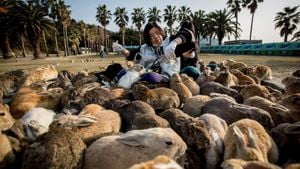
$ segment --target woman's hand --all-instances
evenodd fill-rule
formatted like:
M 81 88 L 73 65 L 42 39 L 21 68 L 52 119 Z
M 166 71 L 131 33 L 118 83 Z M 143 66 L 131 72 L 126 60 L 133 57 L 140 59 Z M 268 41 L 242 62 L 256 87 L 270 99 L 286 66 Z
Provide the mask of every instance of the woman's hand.
M 124 52 L 122 51 L 126 50 L 123 46 L 119 44 L 114 42 L 112 45 L 113 51 L 118 52 Z
M 112 45 L 113 51 L 116 52 L 120 52 L 127 57 L 130 55 L 130 52 L 120 44 L 119 44 L 116 42 L 115 41 Z

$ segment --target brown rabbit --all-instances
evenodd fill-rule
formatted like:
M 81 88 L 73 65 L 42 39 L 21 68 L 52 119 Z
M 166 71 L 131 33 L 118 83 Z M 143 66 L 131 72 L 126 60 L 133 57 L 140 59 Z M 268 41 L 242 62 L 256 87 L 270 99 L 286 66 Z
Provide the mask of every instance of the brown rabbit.
M 239 81 L 239 79 L 234 75 L 230 73 L 228 68 L 225 69 L 225 70 L 221 72 L 219 76 L 215 79 L 215 82 L 219 83 L 226 87 L 235 86 L 233 85 L 238 85 Z
M 257 77 L 260 81 L 263 80 L 271 80 L 272 78 L 272 71 L 270 67 L 263 65 L 258 65 L 254 67 L 253 68 L 248 70 L 249 75 L 252 77 Z
M 298 121 L 300 121 L 300 93 L 295 93 L 297 94 L 289 95 L 285 97 L 281 100 L 278 102 L 282 105 L 286 107 L 290 110 L 290 115 L 292 116 L 293 120 Z
M 243 100 L 249 99 L 247 98 L 254 96 L 258 96 L 268 99 L 272 101 L 275 101 L 275 98 L 272 96 L 271 95 L 267 88 L 261 85 L 257 84 L 251 84 L 247 86 L 240 91 L 241 96 L 242 94 Z
M 5 105 L 0 104 L 0 131 L 8 129 L 13 125 L 15 121 L 11 114 L 10 114 L 9 110 L 9 106 L 5 104 Z
M 243 104 L 260 108 L 270 113 L 275 125 L 276 126 L 281 123 L 287 122 L 291 122 L 290 110 L 284 106 L 281 105 L 275 102 L 273 102 L 267 99 L 258 96 L 254 96 L 244 100 Z
M 225 66 L 226 66 L 231 69 L 235 69 L 242 70 L 242 69 L 247 67 L 247 66 L 246 64 L 241 62 L 237 62 L 231 59 L 228 59 L 224 61 L 221 63 Z
M 191 92 L 193 96 L 201 94 L 200 93 L 200 86 L 190 77 L 185 74 L 181 74 L 181 77 L 183 82 L 188 88 Z
M 290 76 L 285 77 L 283 80 L 282 78 L 282 82 L 285 86 L 285 89 L 286 93 L 290 95 L 296 93 L 300 93 L 300 77 Z
M 191 97 L 192 97 L 192 93 L 191 92 L 188 88 L 183 82 L 181 76 L 177 73 L 176 73 L 172 75 L 170 82 L 170 88 L 174 90 L 178 95 L 180 99 L 180 102 L 184 104 L 186 100 L 187 99 Z
M 274 141 L 271 136 L 269 136 L 267 132 L 261 124 L 254 120 L 248 119 L 242 119 L 230 125 L 228 128 L 224 138 L 225 151 L 224 157 L 224 161 L 228 159 L 234 158 L 238 158 L 247 161 L 254 161 L 269 162 L 273 163 L 277 161 L 279 156 L 277 147 Z
M 237 69 L 231 69 L 230 72 L 235 75 L 238 79 L 239 81 L 239 85 L 243 85 L 254 84 L 256 83 L 254 79 L 249 76 L 246 75 Z
M 180 100 L 177 93 L 171 89 L 165 88 L 166 87 L 161 87 L 153 89 L 150 89 L 144 85 L 140 84 L 136 84 L 133 86 L 132 93 L 135 99 L 143 101 L 149 104 L 156 110 L 165 110 L 171 108 L 176 108 L 180 106 Z
M 55 65 L 49 65 L 45 67 L 40 67 L 35 69 L 30 72 L 25 81 L 24 86 L 27 86 L 37 81 L 43 80 L 47 80 L 54 79 L 58 77 L 58 72 Z
M 21 118 L 24 114 L 30 110 L 35 107 L 43 107 L 48 109 L 57 110 L 59 107 L 61 102 L 61 98 L 64 92 L 64 90 L 60 88 L 52 88 L 47 91 L 39 92 L 32 91 L 23 94 L 19 94 L 15 96 L 11 104 L 10 109 L 11 113 L 14 118 Z

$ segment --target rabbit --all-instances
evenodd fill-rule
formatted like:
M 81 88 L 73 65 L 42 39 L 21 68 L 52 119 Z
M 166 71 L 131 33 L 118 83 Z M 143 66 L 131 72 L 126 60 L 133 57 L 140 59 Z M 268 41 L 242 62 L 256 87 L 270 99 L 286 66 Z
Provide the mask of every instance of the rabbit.
M 176 108 L 180 106 L 180 101 L 179 97 L 177 93 L 171 89 L 163 87 L 152 89 L 147 88 L 145 85 L 139 84 L 137 84 L 133 86 L 132 92 L 134 96 L 135 99 L 143 101 L 149 104 L 156 110 L 165 110 L 171 108 Z
M 270 67 L 263 65 L 258 65 L 254 67 L 253 67 L 247 70 L 249 76 L 250 75 L 252 77 L 256 77 L 260 80 L 258 81 L 265 80 L 271 80 L 273 79 L 272 75 L 272 71 Z
M 241 62 L 237 62 L 232 59 L 228 59 L 224 61 L 220 64 L 224 64 L 222 65 L 226 66 L 231 69 L 235 69 L 242 70 L 242 69 L 247 67 L 247 66 L 246 64 Z
M 254 120 L 248 119 L 242 119 L 230 125 L 228 128 L 224 138 L 225 151 L 224 157 L 224 161 L 233 158 L 238 158 L 247 161 L 254 161 L 269 162 L 274 163 L 278 161 L 279 154 L 277 146 L 271 136 L 269 136 L 267 132 L 261 124 Z
M 131 88 L 133 83 L 137 82 L 140 78 L 140 75 L 146 72 L 144 67 L 141 65 L 138 64 L 134 65 L 127 70 L 126 74 L 121 77 L 118 82 L 118 86 L 123 87 L 126 89 L 130 89 Z
M 178 95 L 180 99 L 180 101 L 183 105 L 185 103 L 188 98 L 192 97 L 192 93 L 191 92 L 188 88 L 183 82 L 181 77 L 178 73 L 174 73 L 171 78 L 170 84 L 170 88 L 174 90 Z
M 183 82 L 185 86 L 187 86 L 190 91 L 191 91 L 193 97 L 194 96 L 199 95 L 200 93 L 200 86 L 190 77 L 186 74 L 181 74 L 182 82 Z
M 282 82 L 285 86 L 285 88 L 286 94 L 291 95 L 295 93 L 300 93 L 300 77 L 290 76 L 285 77 L 283 80 L 282 78 Z
M 235 75 L 238 79 L 239 80 L 238 83 L 239 85 L 243 85 L 254 84 L 256 83 L 254 79 L 249 76 L 246 75 L 237 69 L 231 69 L 230 72 Z
M 259 96 L 263 98 L 265 98 L 271 101 L 276 101 L 276 100 L 271 94 L 266 87 L 258 84 L 251 84 L 249 85 L 248 85 L 240 91 L 241 96 L 242 94 L 243 100 L 249 99 L 247 98 L 254 96 Z

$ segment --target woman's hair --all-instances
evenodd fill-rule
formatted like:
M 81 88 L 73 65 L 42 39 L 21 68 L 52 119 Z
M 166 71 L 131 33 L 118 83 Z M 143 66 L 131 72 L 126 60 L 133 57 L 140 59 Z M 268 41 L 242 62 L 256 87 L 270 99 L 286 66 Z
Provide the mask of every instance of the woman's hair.
M 147 23 L 144 29 L 144 30 L 143 34 L 145 43 L 150 46 L 153 46 L 151 42 L 150 34 L 150 30 L 155 27 L 156 28 L 158 29 L 160 33 L 164 40 L 165 36 L 163 29 L 155 22 L 150 22 L 148 23 Z

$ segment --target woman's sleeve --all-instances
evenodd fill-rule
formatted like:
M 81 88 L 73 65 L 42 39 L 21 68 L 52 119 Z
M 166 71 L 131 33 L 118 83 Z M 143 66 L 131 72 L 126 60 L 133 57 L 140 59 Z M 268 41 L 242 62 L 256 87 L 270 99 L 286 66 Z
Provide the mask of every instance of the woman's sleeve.
M 182 29 L 184 30 L 180 30 L 175 36 L 176 38 L 178 37 L 182 39 L 182 43 L 193 42 L 195 41 L 194 33 L 191 31 L 187 29 Z

